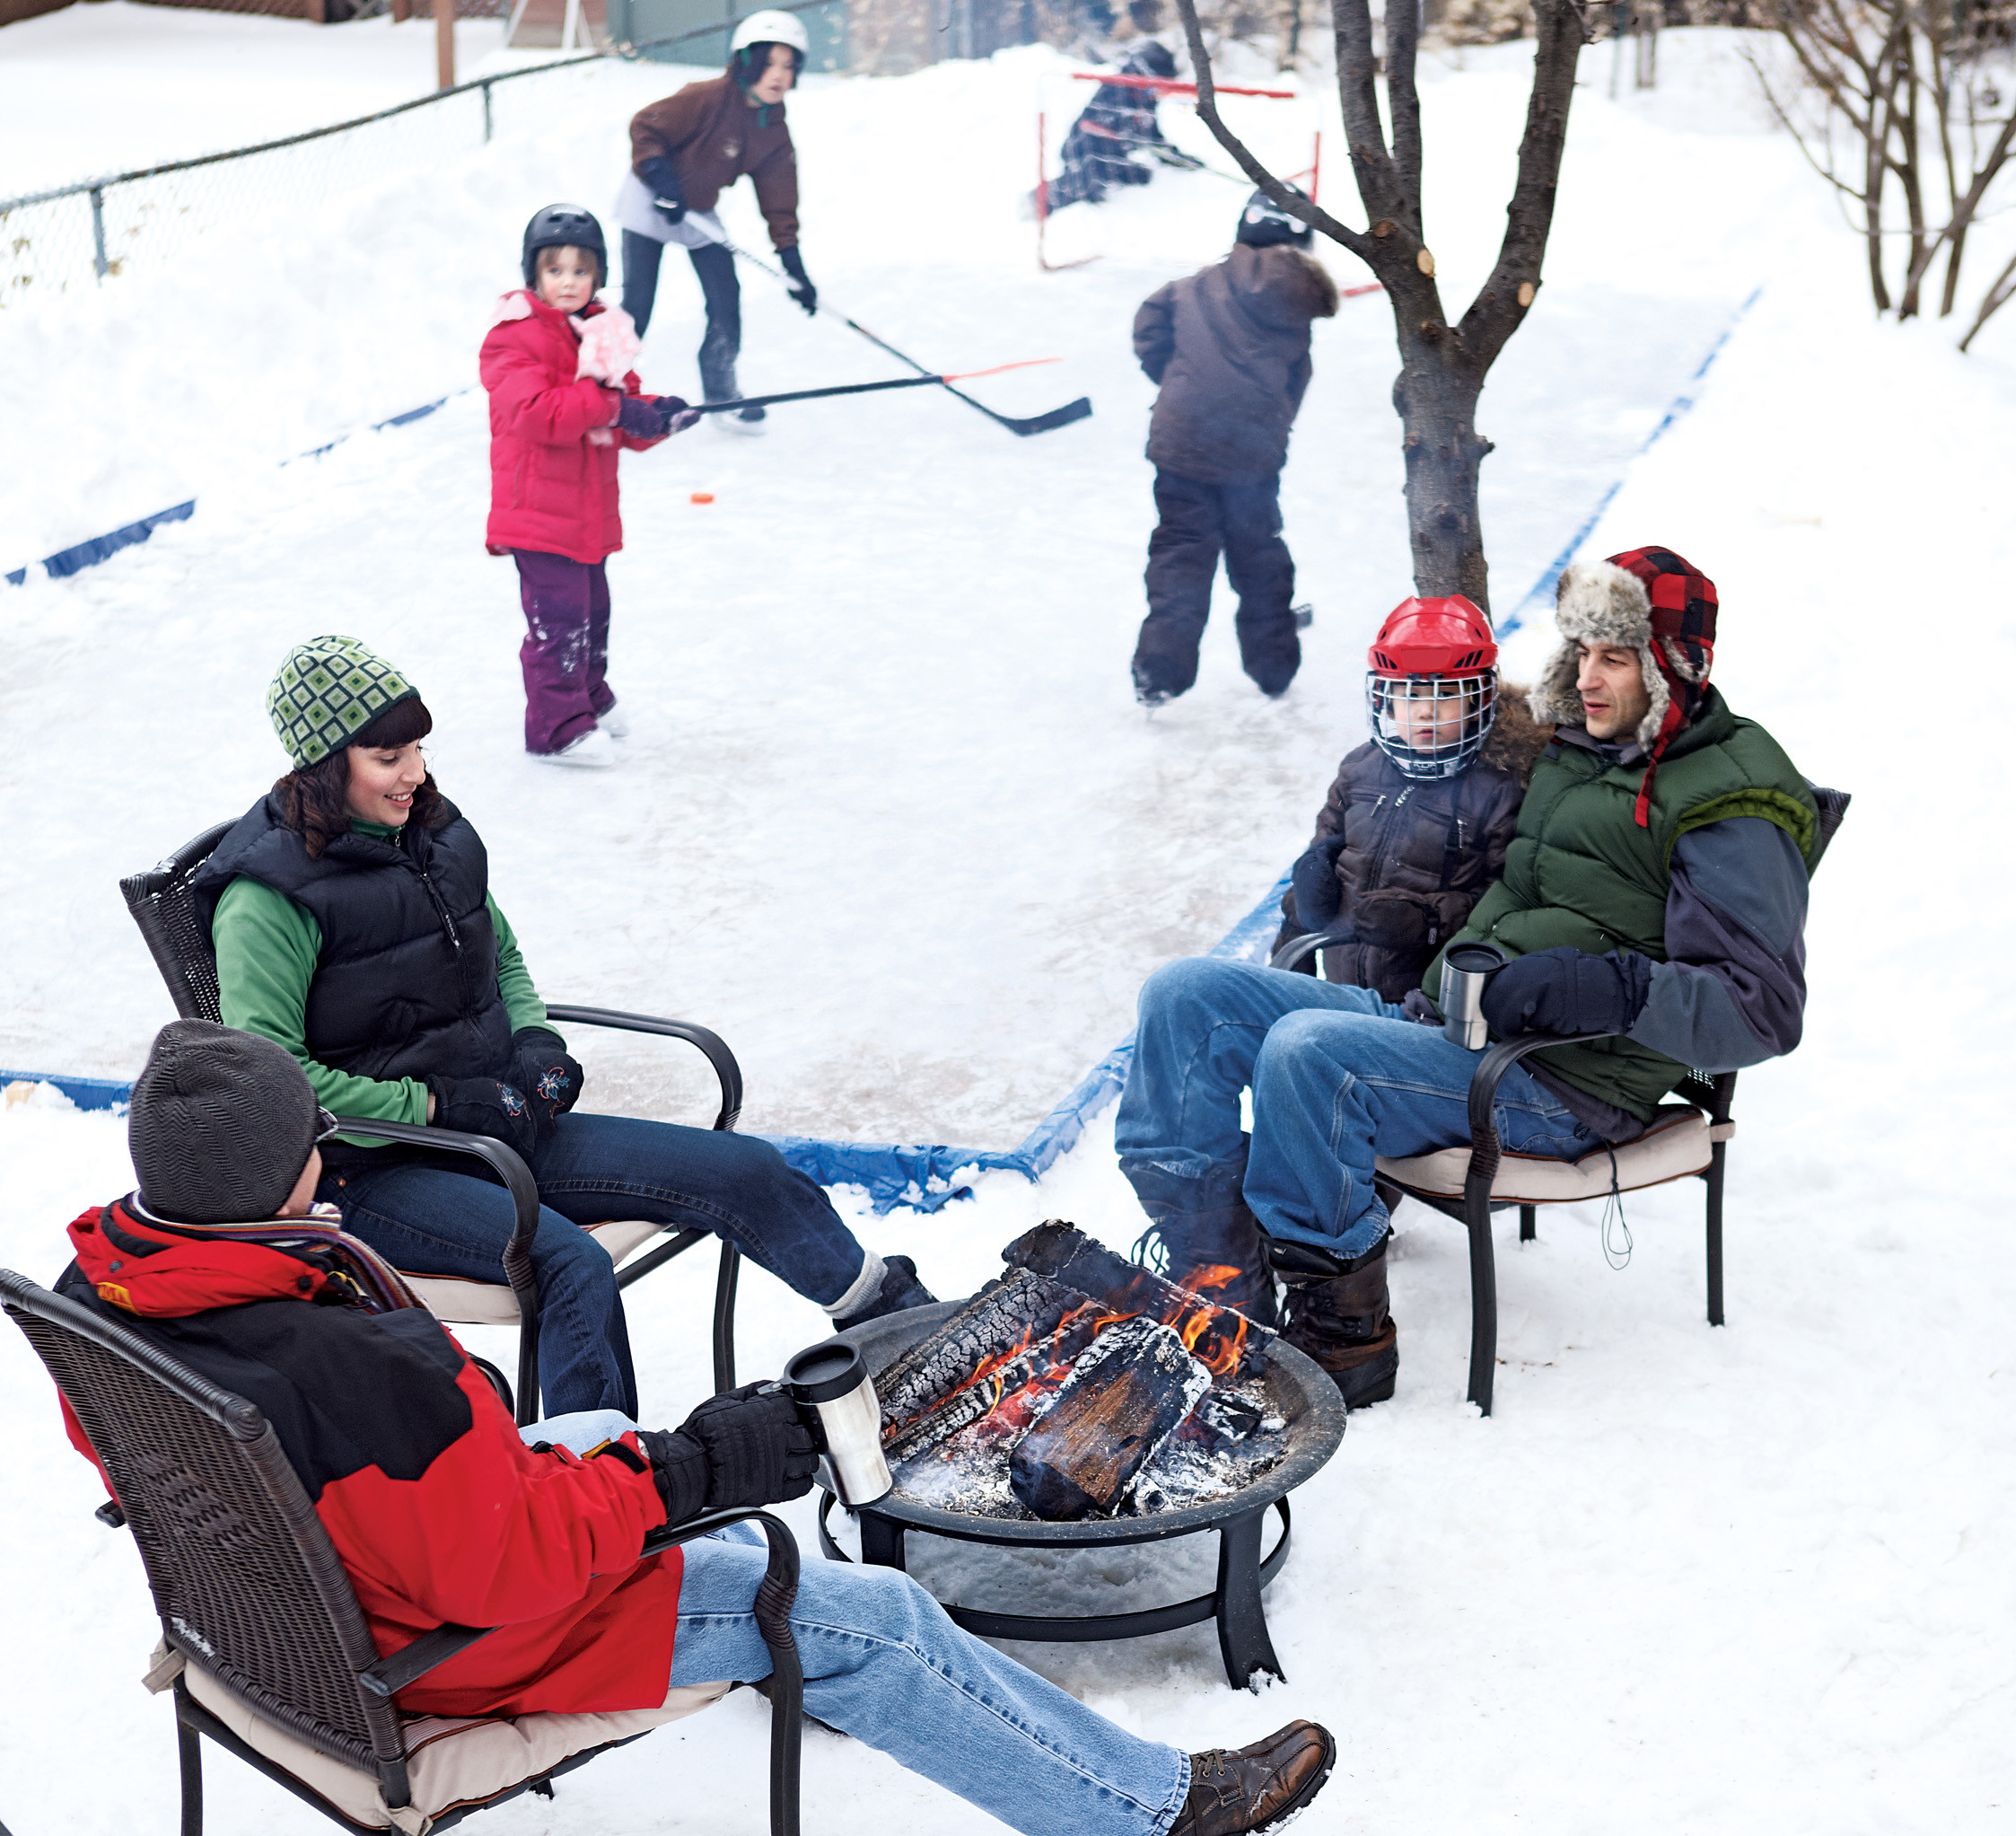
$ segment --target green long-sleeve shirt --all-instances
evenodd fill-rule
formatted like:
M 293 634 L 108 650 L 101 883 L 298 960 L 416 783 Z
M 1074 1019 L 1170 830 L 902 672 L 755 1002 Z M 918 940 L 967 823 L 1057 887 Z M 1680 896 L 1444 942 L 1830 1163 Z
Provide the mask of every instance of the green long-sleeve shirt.
M 316 1059 L 309 1050 L 305 1035 L 305 1001 L 320 961 L 323 937 L 314 917 L 291 899 L 255 880 L 241 876 L 232 881 L 219 900 L 212 927 L 224 1024 L 268 1037 L 284 1046 L 301 1064 L 320 1104 L 335 1113 L 423 1125 L 427 1121 L 428 1088 L 418 1079 L 381 1080 L 344 1073 Z M 550 1028 L 546 1008 L 522 961 L 513 932 L 492 897 L 485 897 L 498 944 L 498 985 L 513 1032 L 534 1025 Z M 355 832 L 398 845 L 401 831 L 384 825 L 355 822 Z

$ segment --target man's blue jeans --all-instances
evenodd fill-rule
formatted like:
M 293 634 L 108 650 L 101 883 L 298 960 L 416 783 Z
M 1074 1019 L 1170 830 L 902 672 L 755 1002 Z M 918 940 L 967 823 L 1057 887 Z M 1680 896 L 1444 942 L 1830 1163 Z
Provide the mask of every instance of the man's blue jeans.
M 528 1160 L 544 1201 L 531 1253 L 540 1301 L 539 1357 L 544 1410 L 552 1414 L 607 1407 L 635 1416 L 637 1397 L 622 1306 L 610 1259 L 581 1225 L 627 1219 L 713 1232 L 813 1301 L 826 1305 L 843 1297 L 863 1269 L 864 1252 L 815 1181 L 790 1167 L 775 1147 L 756 1138 L 627 1118 L 568 1113 Z M 502 1255 L 515 1217 L 505 1189 L 441 1159 L 388 1159 L 382 1164 L 349 1162 L 325 1173 L 317 1196 L 341 1208 L 346 1226 L 402 1270 L 503 1282 Z
M 1373 1186 L 1374 1156 L 1405 1157 L 1468 1141 L 1467 1092 L 1479 1056 L 1445 1041 L 1439 1028 L 1413 1023 L 1374 990 L 1225 960 L 1196 957 L 1165 965 L 1142 988 L 1136 1044 L 1116 1125 L 1121 1166 L 1144 1203 L 1192 1213 L 1214 1210 L 1240 1192 L 1267 1236 L 1311 1243 L 1348 1259 L 1372 1250 L 1388 1231 L 1388 1214 Z M 1550 1092 L 1518 1066 L 1500 1084 L 1494 1117 L 1504 1147 L 1523 1154 L 1573 1159 L 1602 1145 Z M 1240 1095 L 1252 1088 L 1253 1130 L 1249 1146 L 1240 1129 Z
M 815 1561 L 805 1565 L 791 1621 L 805 1678 L 806 1712 L 877 1749 L 1029 1836 L 1162 1836 L 1188 1795 L 1190 1763 L 1187 1753 L 1131 1735 L 1060 1690 L 955 1625 L 914 1580 L 896 1570 Z M 771 1673 L 771 1659 L 752 1616 L 754 1596 L 767 1563 L 761 1537 L 752 1526 L 740 1526 L 687 1544 L 671 1682 L 757 1682 Z

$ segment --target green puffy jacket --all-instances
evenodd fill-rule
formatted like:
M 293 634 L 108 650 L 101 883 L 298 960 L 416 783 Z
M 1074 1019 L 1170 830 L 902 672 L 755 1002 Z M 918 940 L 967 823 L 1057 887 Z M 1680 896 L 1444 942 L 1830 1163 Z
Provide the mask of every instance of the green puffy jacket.
M 1764 818 L 1789 833 L 1810 870 L 1818 838 L 1818 807 L 1807 781 L 1766 730 L 1732 714 L 1712 686 L 1696 718 L 1673 738 L 1652 780 L 1649 828 L 1639 828 L 1634 816 L 1645 762 L 1614 766 L 1584 748 L 1556 742 L 1535 766 L 1501 880 L 1486 892 L 1451 944 L 1487 939 L 1512 957 L 1564 944 L 1594 954 L 1625 949 L 1663 962 L 1670 855 L 1681 834 L 1739 816 Z M 1534 1059 L 1557 1077 L 1646 1122 L 1689 1067 L 1625 1036 L 1586 1044 L 1545 1049 Z M 1422 981 L 1430 998 L 1438 996 L 1442 960 L 1439 953 Z

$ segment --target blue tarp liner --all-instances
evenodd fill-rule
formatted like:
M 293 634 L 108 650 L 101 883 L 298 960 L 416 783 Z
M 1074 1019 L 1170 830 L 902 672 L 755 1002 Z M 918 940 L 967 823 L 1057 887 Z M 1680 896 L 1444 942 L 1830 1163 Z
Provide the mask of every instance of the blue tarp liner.
M 51 578 L 64 578 L 104 560 L 122 549 L 147 540 L 155 528 L 162 523 L 188 519 L 196 506 L 193 499 L 153 514 L 105 535 L 96 537 L 43 558 L 40 564 Z M 13 585 L 24 585 L 28 570 L 27 566 L 9 571 L 4 578 Z
M 1132 1034 L 1105 1056 L 1013 1150 L 997 1151 L 939 1145 L 905 1145 L 822 1140 L 814 1138 L 767 1137 L 794 1166 L 825 1185 L 851 1184 L 865 1188 L 877 1214 L 899 1205 L 933 1213 L 951 1199 L 970 1196 L 969 1176 L 984 1171 L 1015 1171 L 1034 1182 L 1079 1140 L 1086 1123 L 1117 1096 L 1125 1082 L 1135 1043 Z M 1212 956 L 1263 961 L 1280 922 L 1280 902 L 1289 883 L 1284 874 L 1260 903 L 1209 953 Z M 110 1109 L 130 1102 L 131 1085 L 108 1080 L 0 1069 L 0 1088 L 18 1079 L 52 1083 L 83 1110 Z

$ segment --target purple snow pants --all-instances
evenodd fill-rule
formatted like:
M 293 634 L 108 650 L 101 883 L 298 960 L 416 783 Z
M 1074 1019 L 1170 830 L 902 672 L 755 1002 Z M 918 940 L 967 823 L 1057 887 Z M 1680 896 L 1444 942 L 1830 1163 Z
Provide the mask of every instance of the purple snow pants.
M 590 729 L 616 699 L 605 682 L 610 602 L 604 563 L 586 564 L 550 553 L 513 549 L 528 631 L 520 651 L 526 696 L 525 743 L 530 753 L 558 751 Z

